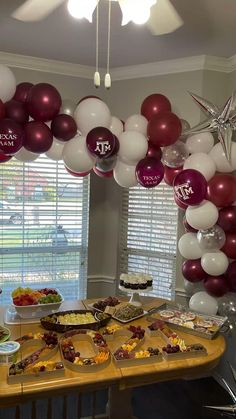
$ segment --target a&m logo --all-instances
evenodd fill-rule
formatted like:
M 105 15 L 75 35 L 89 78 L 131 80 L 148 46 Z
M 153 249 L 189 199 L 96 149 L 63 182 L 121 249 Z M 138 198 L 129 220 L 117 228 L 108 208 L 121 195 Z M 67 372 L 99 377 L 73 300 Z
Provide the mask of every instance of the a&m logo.
M 110 146 L 109 141 L 96 141 L 96 145 L 95 152 L 97 152 L 101 155 L 106 155 L 110 150 L 111 152 L 111 144 Z
M 184 200 L 188 200 L 190 195 L 193 195 L 194 193 L 193 189 L 192 188 L 188 183 L 183 183 L 185 184 L 179 185 L 174 187 L 177 198 Z

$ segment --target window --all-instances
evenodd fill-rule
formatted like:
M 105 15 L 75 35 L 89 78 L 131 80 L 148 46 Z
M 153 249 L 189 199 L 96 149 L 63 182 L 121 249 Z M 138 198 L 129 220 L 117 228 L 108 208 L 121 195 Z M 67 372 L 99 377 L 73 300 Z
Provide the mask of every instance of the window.
M 177 207 L 174 203 L 173 198 L 173 189 L 163 183 L 152 189 L 148 189 L 137 187 L 123 190 L 122 207 L 122 223 L 120 239 L 120 272 L 139 272 L 152 274 L 153 279 L 153 288 L 152 295 L 168 299 L 174 299 L 175 291 L 176 259 L 177 227 Z
M 89 199 L 89 178 L 74 177 L 69 174 L 62 163 L 49 160 L 46 156 L 40 155 L 35 162 L 23 163 L 13 158 L 8 162 L 0 165 L 0 241 L 1 245 L 0 252 L 0 287 L 2 291 L 1 302 L 9 303 L 11 291 L 18 286 L 49 287 L 57 287 L 66 299 L 84 298 L 86 294 L 87 272 L 88 214 Z

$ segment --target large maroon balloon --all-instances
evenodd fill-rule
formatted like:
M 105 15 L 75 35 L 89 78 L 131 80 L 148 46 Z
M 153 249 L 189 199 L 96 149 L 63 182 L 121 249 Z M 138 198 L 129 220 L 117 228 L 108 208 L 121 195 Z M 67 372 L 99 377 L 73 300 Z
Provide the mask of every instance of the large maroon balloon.
M 227 207 L 220 209 L 219 213 L 219 217 L 217 223 L 226 233 L 236 233 L 236 207 L 234 206 L 231 206 Z
M 225 207 L 231 205 L 236 199 L 236 180 L 234 176 L 227 174 L 217 174 L 208 182 L 207 195 L 207 199 L 219 207 Z
M 183 219 L 183 225 L 185 229 L 186 232 L 190 232 L 197 233 L 198 231 L 198 230 L 193 228 L 193 227 L 189 225 L 187 221 L 186 216 L 184 216 Z
M 227 282 L 231 291 L 236 292 L 236 261 L 234 261 L 230 263 L 226 272 L 225 275 Z
M 164 169 L 163 165 L 160 160 L 158 160 L 152 157 L 145 157 L 145 158 L 139 161 L 136 167 L 136 174 L 139 184 L 146 188 L 151 188 L 156 186 L 162 181 L 164 174 Z
M 209 276 L 204 282 L 204 286 L 207 292 L 212 296 L 217 297 L 221 297 L 226 293 L 227 293 L 229 288 L 227 284 L 226 278 L 222 275 L 214 277 L 213 276 Z
M 25 127 L 25 136 L 24 147 L 28 150 L 34 153 L 44 153 L 49 150 L 52 145 L 53 141 L 53 136 L 51 131 L 47 125 L 42 122 L 38 121 L 32 121 L 28 123 L 27 123 Z
M 205 199 L 207 188 L 207 182 L 204 176 L 198 171 L 194 169 L 187 169 L 181 171 L 175 178 L 173 183 L 175 196 L 183 203 L 189 205 L 197 205 L 201 203 Z
M 113 152 L 116 145 L 116 141 L 114 137 L 114 136 L 110 130 L 104 127 L 96 127 L 91 130 L 87 135 L 86 140 L 87 147 L 90 153 L 95 156 L 103 159 L 109 157 Z
M 173 182 L 175 178 L 178 174 L 182 172 L 183 168 L 184 167 L 175 168 L 171 168 L 167 166 L 164 165 L 164 180 L 169 186 L 173 186 Z
M 83 172 L 75 172 L 71 170 L 67 167 L 65 165 L 65 168 L 69 174 L 70 174 L 75 177 L 84 177 L 88 175 L 91 171 Z
M 93 169 L 94 173 L 100 177 L 105 178 L 109 178 L 113 176 L 113 170 L 112 170 L 105 172 L 104 172 L 100 170 L 95 166 L 94 168 L 93 166 Z
M 1 120 L 0 121 L 0 153 L 1 153 L 12 156 L 18 152 L 22 146 L 24 139 L 24 132 L 22 127 L 14 121 L 10 119 L 3 119 Z
M 236 234 L 229 233 L 227 234 L 226 235 L 226 240 L 224 245 L 221 249 L 221 251 L 225 253 L 228 258 L 232 259 L 236 259 Z
M 0 120 L 5 118 L 6 113 L 5 110 L 5 106 L 3 102 L 2 101 L 1 99 L 0 102 Z
M 162 151 L 160 147 L 158 146 L 156 147 L 151 143 L 149 141 L 148 146 L 148 150 L 146 154 L 147 157 L 152 157 L 158 160 L 161 160 L 162 156 Z
M 51 130 L 53 134 L 53 136 L 59 140 L 63 141 L 67 141 L 71 139 L 76 135 L 77 131 L 77 126 L 74 119 L 69 115 L 65 114 L 60 114 L 55 117 L 52 121 L 51 126 Z
M 29 115 L 26 109 L 26 107 L 23 103 L 12 99 L 12 100 L 9 101 L 5 103 L 6 117 L 11 119 L 18 123 L 18 124 L 22 124 L 22 125 L 27 123 L 29 119 Z
M 141 113 L 148 121 L 154 116 L 161 112 L 171 111 L 171 104 L 167 97 L 161 94 L 155 93 L 157 94 L 152 94 L 145 98 L 141 106 Z
M 174 113 L 170 112 L 160 112 L 151 119 L 148 124 L 147 129 L 147 134 L 150 142 L 155 146 L 168 146 L 175 143 L 180 136 L 182 128 L 180 119 Z
M 27 100 L 28 95 L 30 90 L 33 86 L 33 84 L 29 82 L 21 82 L 23 83 L 19 83 L 16 87 L 16 90 L 14 96 L 13 95 L 13 100 L 15 100 L 19 102 L 25 103 Z
M 201 259 L 197 259 L 195 260 L 187 260 L 183 262 L 182 269 L 183 276 L 189 281 L 193 283 L 199 282 L 207 278 L 208 275 L 206 274 L 201 265 Z
M 62 102 L 61 97 L 57 89 L 53 86 L 49 84 L 45 83 L 39 83 L 32 87 L 29 92 L 27 99 L 27 109 L 30 115 L 34 120 L 39 121 L 49 121 L 53 119 L 59 112 Z
M 7 162 L 8 161 L 12 158 L 12 156 L 8 156 L 4 154 L 0 153 L 0 164 L 3 163 Z

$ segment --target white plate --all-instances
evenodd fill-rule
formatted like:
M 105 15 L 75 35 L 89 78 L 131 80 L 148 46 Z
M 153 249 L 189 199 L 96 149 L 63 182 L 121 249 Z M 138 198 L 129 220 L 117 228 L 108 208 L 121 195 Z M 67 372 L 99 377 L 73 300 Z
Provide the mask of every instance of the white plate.
M 118 318 L 114 315 L 112 315 L 112 318 L 120 322 L 126 324 L 124 323 L 128 323 L 132 321 L 140 318 L 144 316 L 148 313 L 147 311 L 143 311 L 143 314 L 140 315 L 132 318 L 128 320 L 123 320 Z

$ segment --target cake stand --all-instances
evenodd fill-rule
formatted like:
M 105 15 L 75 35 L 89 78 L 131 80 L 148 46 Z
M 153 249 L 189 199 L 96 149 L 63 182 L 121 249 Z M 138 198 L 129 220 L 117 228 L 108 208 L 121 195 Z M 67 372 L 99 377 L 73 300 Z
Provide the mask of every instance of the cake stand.
M 119 288 L 121 291 L 131 295 L 129 302 L 131 304 L 138 307 L 142 306 L 142 302 L 139 294 L 142 293 L 151 291 L 153 289 L 152 286 L 144 289 L 140 289 L 136 290 L 128 288 L 122 287 L 124 286 L 119 285 Z

